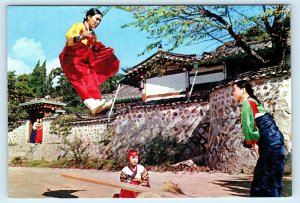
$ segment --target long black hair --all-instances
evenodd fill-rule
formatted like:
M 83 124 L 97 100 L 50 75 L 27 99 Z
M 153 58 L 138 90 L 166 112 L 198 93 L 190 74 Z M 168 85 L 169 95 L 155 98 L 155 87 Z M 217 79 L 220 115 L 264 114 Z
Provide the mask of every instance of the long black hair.
M 261 103 L 258 99 L 254 94 L 254 92 L 251 84 L 246 80 L 240 80 L 242 81 L 238 81 L 233 84 L 235 85 L 242 89 L 243 88 L 245 88 L 246 92 L 248 93 L 250 97 L 254 99 L 259 103 Z
M 99 10 L 95 8 L 92 8 L 88 10 L 86 14 L 86 16 L 83 20 L 83 22 L 87 21 L 88 16 L 93 16 L 97 14 L 100 14 L 102 17 L 103 15 Z

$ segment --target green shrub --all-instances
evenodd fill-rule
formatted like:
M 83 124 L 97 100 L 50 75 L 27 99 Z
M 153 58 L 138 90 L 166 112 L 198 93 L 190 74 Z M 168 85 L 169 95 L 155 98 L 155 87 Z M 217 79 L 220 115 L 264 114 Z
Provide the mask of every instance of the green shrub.
M 31 161 L 27 161 L 28 165 L 28 167 L 47 167 L 48 166 L 48 162 L 47 161 L 39 160 L 29 160 Z
M 160 136 L 157 136 L 144 146 L 144 150 L 140 152 L 140 159 L 142 164 L 149 165 L 170 165 L 175 163 L 176 162 L 176 158 L 179 151 L 177 148 L 177 144 L 175 140 L 169 140 L 164 138 Z
M 67 116 L 62 116 L 56 119 L 52 122 L 50 127 L 51 133 L 56 134 L 61 137 L 62 137 L 63 141 L 63 147 L 60 147 L 61 150 L 65 152 L 64 157 L 68 157 L 67 156 L 71 157 L 72 161 L 74 161 L 76 165 L 81 166 L 87 163 L 87 162 L 89 158 L 89 154 L 87 150 L 90 145 L 89 143 L 85 144 L 84 140 L 76 136 L 75 137 L 71 142 L 68 138 L 71 133 L 72 127 L 69 122 L 76 120 L 77 118 L 76 116 L 72 115 L 65 115 Z
M 14 157 L 13 161 L 12 159 L 10 163 L 15 165 L 19 165 L 22 164 L 23 161 L 21 157 Z

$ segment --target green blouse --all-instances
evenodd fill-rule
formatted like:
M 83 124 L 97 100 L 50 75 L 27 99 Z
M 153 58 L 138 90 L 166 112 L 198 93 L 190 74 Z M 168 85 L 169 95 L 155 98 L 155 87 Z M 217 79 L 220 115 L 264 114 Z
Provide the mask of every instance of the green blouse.
M 265 113 L 267 112 L 265 108 L 254 99 L 250 97 L 248 97 L 242 104 L 242 111 L 241 116 L 242 130 L 245 136 L 247 146 L 252 144 L 257 143 L 260 137 L 259 132 L 256 126 L 255 121 L 255 114 L 258 113 Z

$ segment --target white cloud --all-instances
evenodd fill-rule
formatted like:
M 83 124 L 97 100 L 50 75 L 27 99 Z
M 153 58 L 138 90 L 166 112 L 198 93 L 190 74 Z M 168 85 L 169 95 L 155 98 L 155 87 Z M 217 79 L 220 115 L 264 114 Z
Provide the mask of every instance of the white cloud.
M 23 60 L 14 59 L 10 57 L 9 56 L 7 62 L 8 70 L 12 70 L 11 71 L 15 70 L 17 75 L 24 74 L 24 73 L 28 74 L 28 73 L 32 72 L 32 70 L 33 68 L 25 63 Z
M 57 58 L 50 61 L 47 61 L 46 64 L 47 74 L 49 74 L 50 73 L 52 69 L 59 67 L 61 67 L 60 63 L 59 58 Z M 55 77 L 52 82 L 53 82 L 53 85 L 54 87 L 58 85 L 58 81 L 60 77 Z
M 7 60 L 8 70 L 15 70 L 17 75 L 23 74 L 26 73 L 31 73 L 33 70 L 38 60 L 42 63 L 46 58 L 41 43 L 32 38 L 19 38 L 15 43 L 12 48 L 12 53 L 9 53 Z M 53 68 L 60 67 L 60 63 L 58 58 L 52 60 L 46 61 L 47 74 L 49 74 Z
M 42 48 L 42 47 L 41 43 L 36 41 L 32 38 L 21 38 L 16 41 L 12 49 L 13 53 L 12 52 L 12 57 L 19 60 L 22 60 L 29 63 L 35 63 L 39 60 L 43 61 L 47 58 L 46 57 Z
M 61 67 L 60 63 L 59 58 L 57 58 L 46 62 L 47 74 L 48 74 L 50 73 L 52 69 L 59 67 Z

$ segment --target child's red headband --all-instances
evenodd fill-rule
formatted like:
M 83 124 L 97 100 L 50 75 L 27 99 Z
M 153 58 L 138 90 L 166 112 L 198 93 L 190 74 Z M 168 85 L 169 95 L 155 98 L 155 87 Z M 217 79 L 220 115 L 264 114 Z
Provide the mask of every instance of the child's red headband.
M 132 148 L 131 148 L 127 154 L 127 160 L 131 159 L 130 158 L 130 156 L 138 156 L 139 153 L 135 150 Z

